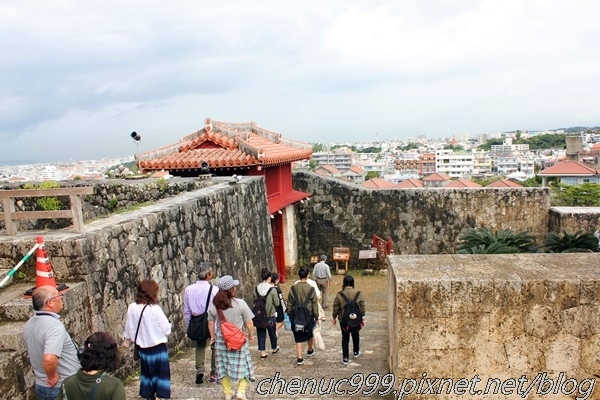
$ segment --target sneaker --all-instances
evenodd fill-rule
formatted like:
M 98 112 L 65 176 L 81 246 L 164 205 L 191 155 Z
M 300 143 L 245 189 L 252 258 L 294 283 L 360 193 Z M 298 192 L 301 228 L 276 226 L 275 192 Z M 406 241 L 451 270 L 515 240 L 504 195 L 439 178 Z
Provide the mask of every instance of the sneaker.
M 346 365 L 348 364 L 348 359 L 347 357 L 343 357 L 342 362 L 345 366 Z
M 315 352 L 313 348 L 312 350 L 308 350 L 307 352 L 307 356 L 309 357 L 313 356 L 314 352 Z
M 280 348 L 278 345 L 276 348 L 272 350 L 272 354 L 275 355 L 279 352 Z
M 360 356 L 361 353 L 359 349 L 358 351 L 354 351 L 354 356 L 355 358 Z
M 297 358 L 297 365 L 302 365 L 304 361 L 303 358 Z
M 246 393 L 242 393 L 238 392 L 236 396 L 236 399 L 239 400 L 247 400 L 247 398 L 245 394 Z
M 202 384 L 203 382 L 204 373 L 203 372 L 199 372 L 198 374 L 197 372 L 195 383 L 198 384 Z
M 216 383 L 217 381 L 216 375 L 212 375 L 211 373 L 210 378 L 210 382 L 212 383 Z

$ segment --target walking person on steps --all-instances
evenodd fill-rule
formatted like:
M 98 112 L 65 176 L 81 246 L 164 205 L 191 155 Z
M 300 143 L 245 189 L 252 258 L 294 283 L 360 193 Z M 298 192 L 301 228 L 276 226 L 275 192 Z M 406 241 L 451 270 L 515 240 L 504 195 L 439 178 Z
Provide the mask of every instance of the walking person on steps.
M 327 256 L 323 254 L 320 257 L 320 261 L 314 267 L 313 272 L 313 276 L 316 282 L 321 293 L 321 302 L 323 309 L 328 309 L 329 307 L 327 304 L 327 296 L 328 288 L 331 284 L 332 278 L 329 265 L 325 261 L 327 260 Z

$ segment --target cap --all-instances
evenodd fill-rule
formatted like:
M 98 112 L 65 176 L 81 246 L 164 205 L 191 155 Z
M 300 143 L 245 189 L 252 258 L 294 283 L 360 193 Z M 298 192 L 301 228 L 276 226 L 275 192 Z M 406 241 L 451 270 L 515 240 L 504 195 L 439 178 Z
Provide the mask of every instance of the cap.
M 217 285 L 219 289 L 219 290 L 226 291 L 240 284 L 239 280 L 235 280 L 229 275 L 225 275 L 219 279 Z

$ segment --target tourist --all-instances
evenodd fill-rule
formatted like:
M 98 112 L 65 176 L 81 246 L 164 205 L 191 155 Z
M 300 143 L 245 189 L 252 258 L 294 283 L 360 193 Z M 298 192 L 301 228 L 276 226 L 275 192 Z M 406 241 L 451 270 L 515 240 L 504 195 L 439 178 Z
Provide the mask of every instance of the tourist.
M 300 281 L 292 286 L 288 295 L 287 304 L 287 311 L 292 323 L 292 329 L 296 346 L 297 359 L 296 361 L 297 365 L 302 365 L 304 361 L 302 353 L 302 343 L 307 342 L 308 347 L 307 356 L 310 357 L 314 354 L 314 340 L 313 333 L 314 323 L 319 317 L 318 301 L 314 289 L 307 281 L 309 274 L 309 268 L 306 266 L 300 266 L 298 274 Z M 294 313 L 297 307 L 304 302 L 308 298 L 307 306 L 312 318 L 311 324 L 302 331 L 296 331 L 294 328 Z M 298 304 L 294 300 L 293 292 L 296 293 Z
M 225 275 L 219 279 L 217 284 L 219 291 L 214 299 L 213 304 L 209 306 L 209 329 L 211 336 L 211 343 L 214 343 L 217 378 L 221 383 L 226 400 L 231 400 L 233 396 L 233 384 L 237 381 L 237 389 L 236 400 L 246 400 L 246 391 L 249 383 L 255 379 L 253 366 L 247 342 L 254 342 L 252 319 L 254 315 L 248 305 L 243 299 L 235 298 L 237 287 L 240 283 L 229 275 Z M 247 341 L 242 348 L 236 351 L 228 350 L 220 330 L 219 318 L 217 309 L 221 310 L 226 319 L 242 330 L 245 324 L 247 335 Z
M 32 294 L 32 301 L 35 315 L 30 318 L 25 325 L 23 333 L 29 357 L 35 377 L 35 390 L 37 398 L 41 400 L 53 400 L 57 399 L 60 387 L 64 379 L 76 373 L 81 367 L 77 354 L 78 350 L 74 342 L 59 318 L 59 313 L 64 309 L 63 294 L 59 293 L 55 286 L 47 285 L 35 289 Z
M 328 288 L 331 284 L 332 278 L 329 265 L 325 261 L 327 260 L 327 256 L 323 254 L 320 257 L 320 261 L 314 267 L 313 272 L 313 276 L 316 282 L 321 293 L 321 301 L 323 309 L 327 309 L 329 307 L 327 304 L 327 294 Z
M 266 303 L 266 315 L 269 319 L 265 328 L 260 327 L 256 327 L 258 343 L 258 349 L 261 353 L 261 359 L 266 359 L 268 355 L 266 352 L 266 337 L 268 333 L 273 355 L 276 355 L 280 349 L 277 343 L 276 324 L 277 308 L 280 304 L 278 293 L 271 284 L 271 272 L 264 268 L 261 272 L 261 276 L 262 282 L 257 285 L 255 292 L 255 296 L 260 296 L 264 298 Z
M 76 374 L 69 377 L 64 380 L 58 396 L 58 400 L 85 400 L 89 399 L 100 400 L 125 400 L 126 398 L 124 386 L 121 380 L 108 374 L 115 372 L 119 365 L 120 357 L 115 339 L 107 332 L 97 332 L 88 337 L 84 343 L 81 355 L 81 368 Z
M 207 311 L 206 306 L 212 304 L 214 298 L 218 291 L 218 287 L 211 284 L 210 281 L 213 277 L 213 270 L 211 264 L 207 262 L 201 262 L 198 267 L 198 278 L 197 282 L 186 287 L 184 295 L 184 316 L 187 326 L 189 324 L 191 317 L 199 315 Z M 206 348 L 209 341 L 207 337 L 207 339 L 196 341 L 195 362 L 196 373 L 195 378 L 195 384 L 203 384 Z M 215 357 L 214 350 L 211 350 L 211 359 L 210 382 L 216 382 L 215 363 Z
M 286 306 L 281 288 L 279 286 L 279 276 L 275 271 L 271 275 L 271 284 L 275 289 L 277 293 L 279 300 L 279 306 L 276 307 L 277 311 L 276 322 L 276 334 L 278 337 L 278 330 L 283 326 L 283 322 L 285 317 L 286 310 Z
M 351 302 L 353 301 L 357 293 L 357 292 L 354 288 L 355 284 L 354 279 L 351 275 L 345 275 L 343 279 L 342 291 L 337 294 L 333 304 L 333 313 L 332 311 L 333 324 L 335 325 L 337 320 L 339 319 L 342 336 L 342 352 L 343 356 L 342 361 L 343 364 L 348 364 L 349 354 L 349 339 L 352 335 L 353 347 L 353 354 L 355 358 L 360 356 L 360 329 L 352 332 L 345 330 L 343 324 L 343 320 L 344 308 L 347 303 L 344 296 Z M 365 304 L 361 293 L 359 294 L 356 302 L 360 311 L 360 319 L 364 325 L 365 313 Z
M 140 381 L 140 397 L 148 399 L 161 398 L 166 399 L 170 398 L 170 374 L 169 357 L 167 349 L 167 337 L 171 332 L 171 325 L 161 308 L 157 303 L 159 287 L 155 280 L 145 279 L 138 284 L 135 302 L 131 303 L 128 308 L 124 335 L 127 345 L 131 342 L 139 347 L 139 355 L 141 372 Z

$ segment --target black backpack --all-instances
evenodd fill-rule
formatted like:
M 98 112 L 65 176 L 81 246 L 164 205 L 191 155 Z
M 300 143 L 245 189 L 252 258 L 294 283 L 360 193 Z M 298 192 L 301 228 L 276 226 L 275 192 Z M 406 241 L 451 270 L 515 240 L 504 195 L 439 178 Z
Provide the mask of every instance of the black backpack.
M 254 313 L 253 323 L 256 328 L 263 329 L 267 328 L 269 320 L 266 309 L 266 299 L 268 295 L 272 288 L 270 288 L 265 296 L 260 296 L 258 292 L 257 288 L 255 288 L 256 298 L 255 296 L 254 304 L 252 309 L 253 315 Z
M 342 291 L 338 292 L 346 302 L 344 306 L 343 312 L 341 320 L 341 327 L 344 331 L 349 332 L 357 332 L 362 328 L 363 324 L 362 322 L 363 320 L 357 300 L 361 292 L 357 292 L 353 300 L 351 302 Z
M 295 306 L 293 311 L 293 315 L 290 315 L 292 331 L 295 332 L 312 332 L 314 322 L 314 318 L 312 314 L 308 309 L 307 306 L 315 290 L 312 286 L 309 292 L 303 303 L 300 304 L 294 286 L 292 286 L 291 291 L 294 301 Z

